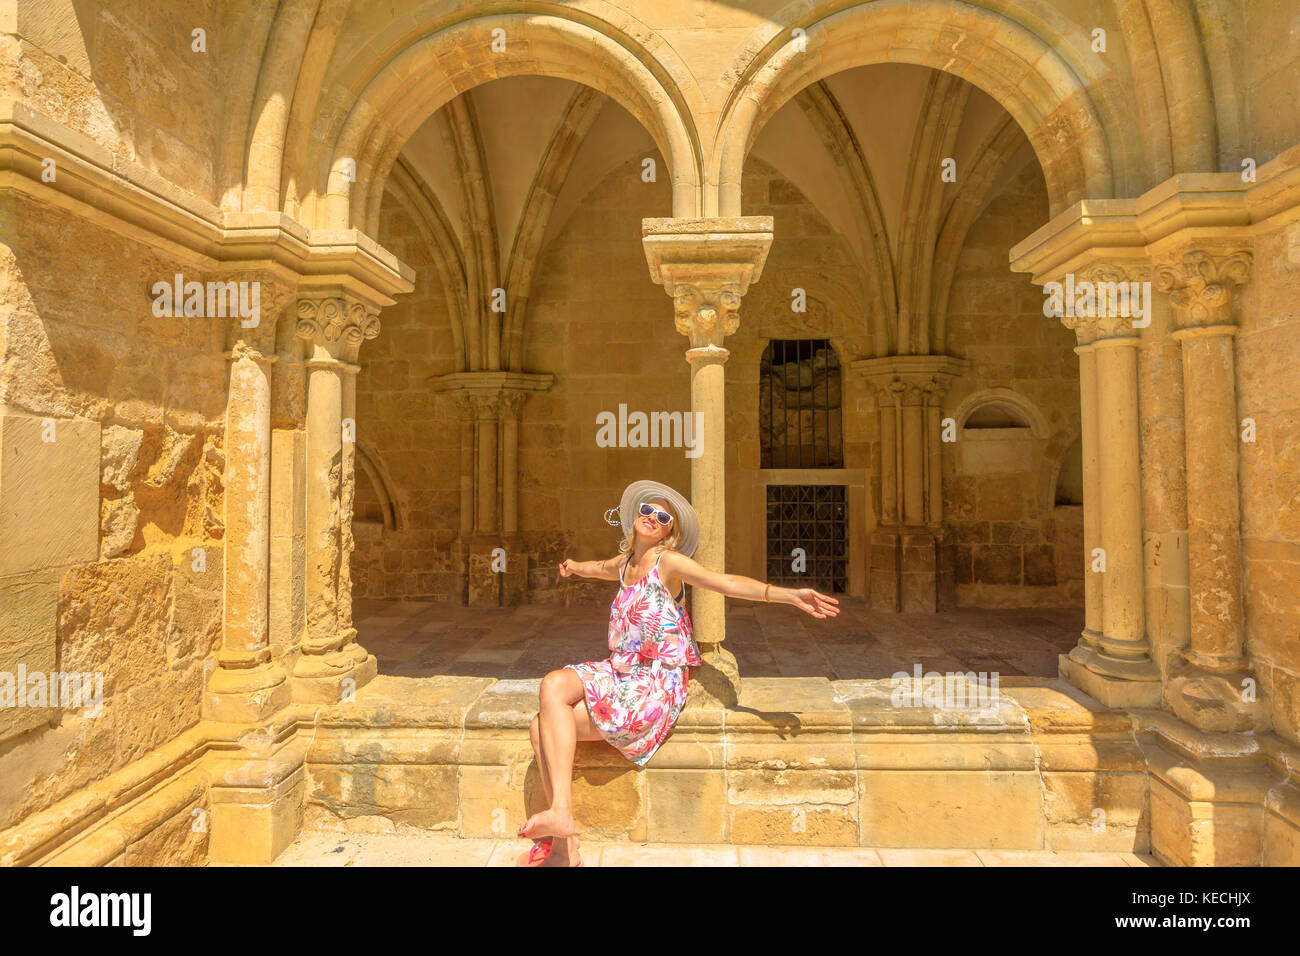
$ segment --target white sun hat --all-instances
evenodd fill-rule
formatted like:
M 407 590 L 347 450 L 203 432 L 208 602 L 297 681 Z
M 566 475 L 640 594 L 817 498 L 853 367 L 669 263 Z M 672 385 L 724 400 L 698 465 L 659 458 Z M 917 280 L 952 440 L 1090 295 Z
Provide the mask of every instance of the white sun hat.
M 641 504 L 656 499 L 661 499 L 668 502 L 676 516 L 678 527 L 674 528 L 679 540 L 678 551 L 687 556 L 693 556 L 698 547 L 700 538 L 700 522 L 697 514 L 688 500 L 669 486 L 653 480 L 639 480 L 631 483 L 624 489 L 619 507 L 607 510 L 605 516 L 608 523 L 621 526 L 625 536 L 630 536 Z

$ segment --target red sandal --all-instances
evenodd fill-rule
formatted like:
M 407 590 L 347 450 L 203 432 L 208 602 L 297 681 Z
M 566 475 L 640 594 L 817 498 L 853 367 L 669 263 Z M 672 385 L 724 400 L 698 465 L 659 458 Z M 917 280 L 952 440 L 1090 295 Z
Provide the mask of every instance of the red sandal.
M 536 839 L 528 853 L 527 861 L 527 865 L 532 866 L 538 865 L 548 857 L 553 847 L 553 840 L 549 837 Z

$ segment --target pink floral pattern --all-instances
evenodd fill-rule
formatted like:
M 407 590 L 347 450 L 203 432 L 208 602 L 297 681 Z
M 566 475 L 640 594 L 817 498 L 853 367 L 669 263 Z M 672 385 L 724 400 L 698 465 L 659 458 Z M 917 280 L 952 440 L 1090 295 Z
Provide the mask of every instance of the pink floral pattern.
M 612 655 L 605 660 L 566 665 L 580 675 L 592 722 L 610 744 L 639 766 L 644 766 L 671 733 L 687 697 L 689 667 L 702 664 L 687 610 L 672 599 L 657 572 L 662 553 L 652 569 L 638 583 L 622 587 L 612 603 L 607 643 Z

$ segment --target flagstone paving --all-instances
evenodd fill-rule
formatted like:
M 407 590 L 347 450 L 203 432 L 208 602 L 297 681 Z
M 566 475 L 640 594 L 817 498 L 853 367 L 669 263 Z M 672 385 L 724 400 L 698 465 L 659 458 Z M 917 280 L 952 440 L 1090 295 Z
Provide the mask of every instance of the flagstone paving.
M 1150 855 L 1119 852 L 1084 852 L 1044 850 L 916 849 L 841 847 L 702 845 L 583 841 L 582 860 L 585 866 L 893 866 L 1041 866 L 1144 867 L 1160 865 Z M 399 834 L 305 831 L 276 859 L 274 866 L 515 866 L 531 844 L 517 838 L 469 839 L 437 834 Z
M 1082 608 L 963 609 L 937 614 L 894 614 L 872 611 L 859 599 L 843 598 L 839 617 L 818 621 L 789 606 L 738 605 L 728 608 L 726 646 L 736 657 L 742 677 L 823 677 L 832 680 L 885 678 L 900 670 L 911 673 L 918 663 L 924 670 L 997 673 L 1002 676 L 1057 677 L 1057 657 L 1075 647 L 1084 621 Z M 607 607 L 540 605 L 479 609 L 425 601 L 356 600 L 353 616 L 361 644 L 378 657 L 380 673 L 409 677 L 444 675 L 494 677 L 504 679 L 536 678 L 569 662 L 606 657 Z

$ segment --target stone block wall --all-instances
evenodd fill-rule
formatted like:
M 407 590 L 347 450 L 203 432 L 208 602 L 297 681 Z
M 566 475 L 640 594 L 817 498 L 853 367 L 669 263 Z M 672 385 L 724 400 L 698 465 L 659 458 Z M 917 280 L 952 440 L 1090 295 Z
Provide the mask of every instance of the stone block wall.
M 0 669 L 91 674 L 102 680 L 103 712 L 96 716 L 82 707 L 4 709 L 0 729 L 5 771 L 0 777 L 0 828 L 9 826 L 144 755 L 198 722 L 203 686 L 221 635 L 224 433 L 226 366 L 222 320 L 153 316 L 151 285 L 178 272 L 203 282 L 189 266 L 62 209 L 10 194 L 0 257 L 0 519 L 0 607 Z
M 1275 732 L 1293 743 L 1300 742 L 1300 607 L 1295 588 L 1300 579 L 1300 385 L 1294 361 L 1300 346 L 1300 225 L 1293 222 L 1258 237 L 1251 281 L 1241 292 L 1242 317 L 1237 339 L 1238 417 L 1254 422 L 1254 440 L 1241 443 L 1240 489 L 1242 512 L 1243 597 L 1246 623 L 1245 646 L 1260 682 L 1263 697 L 1270 701 Z
M 15 4 L 16 33 L 0 37 L 0 75 L 5 78 L 3 98 L 11 98 L 110 151 L 115 157 L 157 174 L 163 181 L 210 202 L 219 201 L 221 161 L 227 141 L 222 100 L 230 95 L 230 77 L 249 56 L 260 56 L 260 49 L 239 47 L 240 38 L 248 36 L 247 12 L 209 0 L 180 3 L 143 3 L 121 0 L 85 4 L 48 0 L 44 2 Z M 203 29 L 205 51 L 195 51 L 195 29 Z M 232 170 L 236 185 L 243 172 L 242 164 Z

